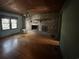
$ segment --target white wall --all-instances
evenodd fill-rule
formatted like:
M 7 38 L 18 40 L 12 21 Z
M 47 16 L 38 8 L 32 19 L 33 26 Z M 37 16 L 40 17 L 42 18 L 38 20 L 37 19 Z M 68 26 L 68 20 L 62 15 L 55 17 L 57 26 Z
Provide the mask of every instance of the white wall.
M 30 18 L 29 15 L 26 19 L 26 32 L 33 31 L 31 29 L 31 25 L 38 25 L 39 26 L 39 30 L 37 31 L 42 31 L 42 27 L 43 26 L 47 26 L 48 30 L 47 31 L 43 31 L 44 32 L 48 33 L 48 34 L 57 36 L 58 34 L 58 26 L 59 14 L 57 13 L 45 13 L 41 14 L 30 14 Z
M 26 18 L 26 32 L 32 31 L 31 30 L 31 22 L 30 24 L 31 20 L 28 18 Z

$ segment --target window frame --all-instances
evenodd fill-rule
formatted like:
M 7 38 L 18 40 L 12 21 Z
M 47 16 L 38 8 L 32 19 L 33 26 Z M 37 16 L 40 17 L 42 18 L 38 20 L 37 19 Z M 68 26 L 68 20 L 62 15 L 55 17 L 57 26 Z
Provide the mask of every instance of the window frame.
M 11 28 L 10 27 L 10 18 L 6 17 L 2 17 L 0 18 L 1 20 L 1 30 L 5 31 L 6 30 L 10 30 Z M 9 29 L 3 29 L 2 24 L 2 18 L 4 18 L 9 19 Z
M 18 28 L 18 23 L 18 19 L 16 18 L 10 18 L 10 25 L 11 29 L 17 29 Z M 16 26 L 17 25 L 16 27 L 17 27 L 17 28 L 13 28 L 12 27 L 11 19 L 15 19 L 17 22 Z
M 1 26 L 1 31 L 12 30 L 14 30 L 18 28 L 18 17 L 11 16 L 1 15 L 0 16 L 0 20 Z M 2 19 L 1 21 L 2 18 L 6 18 L 10 19 L 9 24 L 10 22 L 10 29 L 3 30 L 2 27 Z M 11 26 L 11 19 L 16 19 L 17 21 L 17 28 L 12 29 Z

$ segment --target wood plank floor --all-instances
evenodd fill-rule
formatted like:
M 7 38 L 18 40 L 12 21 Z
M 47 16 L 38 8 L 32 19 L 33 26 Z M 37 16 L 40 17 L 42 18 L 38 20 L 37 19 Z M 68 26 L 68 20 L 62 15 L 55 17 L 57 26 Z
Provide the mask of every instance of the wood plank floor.
M 43 34 L 42 34 L 31 32 L 32 33 L 25 34 L 21 34 L 17 35 L 4 39 L 0 41 L 0 59 L 62 59 L 62 57 L 59 46 L 59 41 L 55 41 L 54 39 Z

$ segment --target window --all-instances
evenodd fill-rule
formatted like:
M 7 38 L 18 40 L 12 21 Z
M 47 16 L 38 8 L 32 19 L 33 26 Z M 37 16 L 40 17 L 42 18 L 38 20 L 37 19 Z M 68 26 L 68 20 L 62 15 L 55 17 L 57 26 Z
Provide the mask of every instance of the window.
M 11 19 L 11 27 L 12 29 L 16 29 L 17 27 L 17 19 Z
M 10 19 L 8 18 L 1 18 L 2 24 L 2 30 L 5 30 L 10 29 Z
M 1 18 L 1 26 L 2 30 L 6 30 L 15 29 L 17 28 L 17 19 L 15 18 L 6 17 L 4 18 L 5 17 Z

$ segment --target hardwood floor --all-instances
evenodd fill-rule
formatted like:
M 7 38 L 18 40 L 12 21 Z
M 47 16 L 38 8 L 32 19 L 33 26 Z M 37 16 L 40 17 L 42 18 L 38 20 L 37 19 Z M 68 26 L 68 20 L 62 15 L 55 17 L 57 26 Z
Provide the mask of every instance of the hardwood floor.
M 53 40 L 53 38 L 46 36 L 47 35 L 32 32 L 31 33 L 25 34 L 21 34 L 17 35 L 4 39 L 0 41 L 0 59 L 62 59 L 62 57 L 59 46 L 59 41 L 57 41 Z

